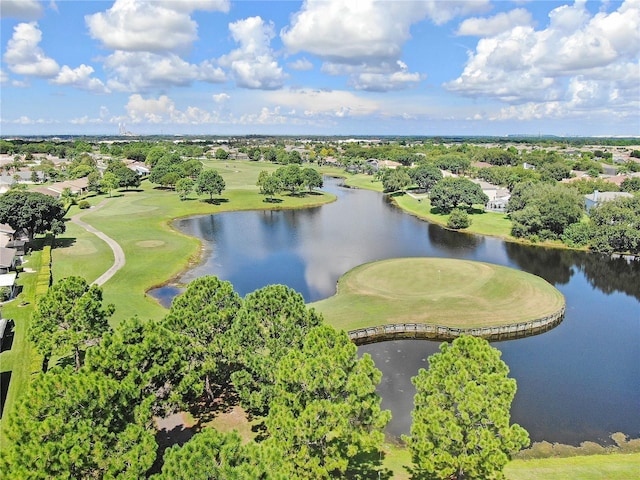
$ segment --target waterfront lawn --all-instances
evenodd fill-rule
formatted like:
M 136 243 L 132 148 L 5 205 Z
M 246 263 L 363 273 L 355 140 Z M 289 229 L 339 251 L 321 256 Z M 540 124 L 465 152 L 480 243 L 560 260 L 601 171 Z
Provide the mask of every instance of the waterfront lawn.
M 510 268 L 473 261 L 421 257 L 417 258 L 401 258 L 368 263 L 354 268 L 340 278 L 336 295 L 309 305 L 322 313 L 326 322 L 339 329 L 349 330 L 393 323 L 427 323 L 461 328 L 484 327 L 530 321 L 555 313 L 564 306 L 564 298 L 560 292 L 542 278 Z
M 551 480 L 571 480 L 575 479 L 586 480 L 624 480 L 632 478 L 637 478 L 640 471 L 640 452 L 630 454 L 619 454 L 584 456 L 561 458 L 551 458 L 524 460 L 514 460 L 505 467 L 505 475 L 508 480 L 536 480 L 540 479 Z
M 510 235 L 512 222 L 506 214 L 475 210 L 470 213 L 469 217 L 472 223 L 468 228 L 459 230 L 463 232 L 499 237 L 513 241 L 516 239 Z M 435 224 L 446 226 L 449 215 L 434 212 L 428 197 L 423 197 L 415 198 L 407 194 L 392 197 L 395 203 L 401 208 L 407 212 Z

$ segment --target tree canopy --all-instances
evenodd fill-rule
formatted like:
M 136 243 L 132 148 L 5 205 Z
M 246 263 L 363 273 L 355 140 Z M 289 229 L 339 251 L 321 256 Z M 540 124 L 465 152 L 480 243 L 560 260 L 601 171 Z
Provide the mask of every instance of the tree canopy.
M 189 360 L 188 366 L 184 370 L 183 388 L 190 384 L 191 398 L 198 399 L 203 390 L 211 401 L 229 381 L 230 363 L 226 354 L 226 339 L 225 334 L 230 328 L 241 305 L 241 299 L 229 282 L 220 280 L 214 276 L 203 276 L 191 282 L 184 293 L 174 299 L 168 314 L 162 324 L 177 334 Z
M 214 195 L 220 195 L 225 188 L 225 182 L 221 175 L 215 170 L 204 170 L 199 175 L 196 182 L 195 189 L 198 194 L 209 194 L 210 200 L 212 200 Z
M 408 173 L 412 181 L 421 189 L 428 191 L 439 181 L 443 178 L 442 172 L 435 165 L 429 164 L 423 164 L 408 170 Z
M 568 226 L 579 221 L 584 213 L 584 199 L 578 191 L 560 184 L 545 183 L 519 183 L 514 188 L 508 206 L 508 210 L 513 221 L 512 234 L 517 237 L 530 237 L 537 234 L 543 238 L 556 238 L 563 233 Z
M 616 252 L 640 254 L 640 195 L 629 198 L 619 198 L 591 208 L 589 215 L 591 222 L 591 236 L 589 243 L 593 250 L 609 253 Z
M 279 475 L 261 459 L 262 450 L 259 444 L 253 443 L 243 444 L 240 436 L 235 432 L 226 434 L 218 432 L 213 428 L 207 428 L 197 434 L 181 447 L 176 445 L 166 451 L 164 455 L 164 459 L 161 473 L 152 476 L 150 480 L 207 480 L 214 479 L 237 480 L 249 479 L 254 480 L 279 479 L 283 480 L 287 478 Z
M 232 374 L 233 382 L 243 406 L 253 414 L 264 415 L 268 412 L 268 406 L 274 394 L 275 378 L 277 367 L 282 358 L 292 350 L 301 348 L 306 335 L 310 329 L 321 324 L 323 318 L 312 309 L 308 309 L 301 294 L 290 288 L 282 285 L 269 285 L 246 296 L 233 324 L 229 337 L 236 349 L 235 358 L 241 368 Z
M 37 192 L 13 190 L 0 196 L 0 223 L 5 223 L 11 226 L 16 231 L 26 230 L 30 241 L 34 238 L 36 234 L 42 234 L 50 231 L 55 235 L 64 233 L 65 229 L 64 218 L 66 212 L 62 203 L 50 196 Z
M 71 367 L 36 376 L 8 416 L 7 425 L 3 430 L 8 440 L 7 445 L 0 452 L 0 468 L 3 478 L 21 480 L 27 478 L 37 479 L 66 478 L 143 478 L 155 459 L 157 446 L 153 431 L 145 427 L 150 424 L 150 416 L 136 406 L 136 394 L 115 380 L 96 373 L 74 373 Z
M 374 465 L 363 465 L 359 462 L 366 454 L 379 453 L 384 437 L 383 430 L 390 418 L 390 413 L 380 409 L 380 399 L 375 390 L 382 376 L 368 354 L 358 358 L 357 348 L 350 340 L 345 332 L 338 332 L 328 325 L 313 328 L 306 337 L 302 349 L 292 349 L 279 363 L 276 374 L 276 390 L 266 422 L 270 436 L 264 443 L 281 452 L 290 478 L 307 479 L 345 478 L 348 471 L 360 468 L 367 470 L 362 478 L 375 478 Z
M 444 213 L 449 213 L 454 209 L 463 205 L 469 208 L 475 204 L 480 204 L 484 205 L 489 199 L 480 186 L 468 179 L 460 177 L 447 177 L 436 183 L 431 190 L 430 197 L 432 205 Z
M 399 167 L 395 169 L 385 169 L 382 175 L 382 182 L 384 191 L 389 192 L 402 191 L 411 184 L 411 179 L 405 167 Z
M 85 366 L 88 370 L 97 372 L 128 386 L 139 392 L 138 403 L 147 402 L 156 415 L 172 411 L 183 404 L 181 388 L 185 373 L 188 369 L 189 358 L 178 334 L 157 322 L 150 320 L 144 322 L 134 317 L 121 323 L 111 332 L 106 332 L 99 344 L 87 350 Z
M 35 345 L 39 353 L 45 356 L 45 370 L 48 358 L 54 351 L 64 355 L 70 350 L 74 355 L 76 370 L 82 366 L 81 352 L 88 342 L 99 338 L 110 329 L 107 319 L 114 313 L 114 306 L 110 304 L 103 308 L 102 303 L 102 289 L 96 285 L 89 285 L 84 278 L 76 276 L 69 276 L 54 284 L 40 300 L 32 315 L 32 319 L 28 334 L 29 338 Z
M 409 437 L 404 437 L 412 454 L 414 479 L 449 478 L 464 479 L 503 479 L 502 470 L 510 458 L 511 453 L 529 445 L 528 433 L 517 424 L 510 425 L 510 406 L 516 392 L 516 381 L 508 377 L 508 367 L 500 358 L 501 353 L 482 338 L 470 336 L 460 336 L 450 344 L 444 342 L 440 347 L 440 352 L 429 357 L 429 370 L 421 369 L 416 377 L 411 380 L 417 391 L 414 400 L 413 420 Z

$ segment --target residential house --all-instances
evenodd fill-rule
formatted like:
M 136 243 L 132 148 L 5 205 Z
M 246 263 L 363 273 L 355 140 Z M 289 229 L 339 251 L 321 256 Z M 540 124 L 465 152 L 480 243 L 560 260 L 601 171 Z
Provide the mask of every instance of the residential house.
M 16 263 L 19 259 L 17 255 L 17 250 L 14 248 L 4 247 L 0 247 L 0 274 L 5 274 L 15 269 Z
M 634 196 L 630 193 L 626 192 L 600 192 L 596 190 L 591 194 L 585 195 L 585 206 L 588 213 L 592 207 L 602 204 L 602 203 L 614 200 L 618 198 L 631 198 Z
M 128 163 L 127 167 L 135 172 L 138 176 L 145 177 L 149 175 L 150 173 L 150 168 L 145 165 L 144 163 L 140 162 L 133 162 L 129 164 Z

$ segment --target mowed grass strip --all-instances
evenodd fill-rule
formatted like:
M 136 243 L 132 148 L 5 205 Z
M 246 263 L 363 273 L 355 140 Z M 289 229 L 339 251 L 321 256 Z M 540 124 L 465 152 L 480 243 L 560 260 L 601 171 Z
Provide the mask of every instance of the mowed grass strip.
M 564 306 L 564 298 L 560 292 L 542 278 L 510 268 L 474 261 L 424 257 L 420 258 L 399 258 L 364 264 L 349 271 L 339 280 L 337 295 L 310 305 L 322 314 L 327 322 L 337 328 L 348 330 L 395 323 L 427 323 L 462 328 L 485 327 L 523 322 L 541 318 L 556 312 Z

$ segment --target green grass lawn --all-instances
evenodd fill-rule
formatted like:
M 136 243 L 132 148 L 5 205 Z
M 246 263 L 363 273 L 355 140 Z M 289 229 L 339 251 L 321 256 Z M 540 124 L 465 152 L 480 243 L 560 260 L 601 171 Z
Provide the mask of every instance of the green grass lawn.
M 90 284 L 110 268 L 114 260 L 113 252 L 105 242 L 81 227 L 71 222 L 66 222 L 66 232 L 56 238 L 52 254 L 52 273 L 55 280 L 74 275 L 82 275 Z
M 638 477 L 640 470 L 640 453 L 614 453 L 605 455 L 577 456 L 562 458 L 547 458 L 527 460 L 513 460 L 506 465 L 504 472 L 507 480 L 626 480 Z M 411 464 L 411 457 L 408 449 L 390 445 L 386 446 L 383 467 L 393 472 L 390 480 L 407 480 L 411 478 L 405 467 Z
M 625 480 L 640 477 L 640 453 L 632 453 L 630 454 L 619 454 L 584 456 L 561 458 L 550 458 L 530 460 L 515 460 L 509 463 L 504 470 L 507 480 L 576 480 Z
M 425 323 L 464 328 L 494 326 L 535 320 L 554 313 L 564 306 L 564 298 L 560 292 L 542 278 L 520 271 L 487 263 L 441 258 L 400 258 L 364 264 L 353 269 L 340 278 L 336 295 L 310 305 L 322 313 L 326 321 L 337 328 L 347 330 L 393 323 Z
M 13 406 L 18 397 L 28 384 L 30 375 L 41 367 L 35 354 L 26 338 L 34 305 L 35 293 L 36 273 L 30 273 L 22 272 L 15 283 L 23 289 L 17 298 L 2 305 L 2 318 L 13 319 L 15 324 L 13 341 L 10 349 L 0 353 L 0 372 L 12 372 L 2 418 L 4 419 Z M 39 270 L 41 262 L 41 250 L 34 250 L 26 257 L 24 266 L 30 270 Z M 2 434 L 2 428 L 4 420 L 0 420 L 0 450 L 6 440 Z

